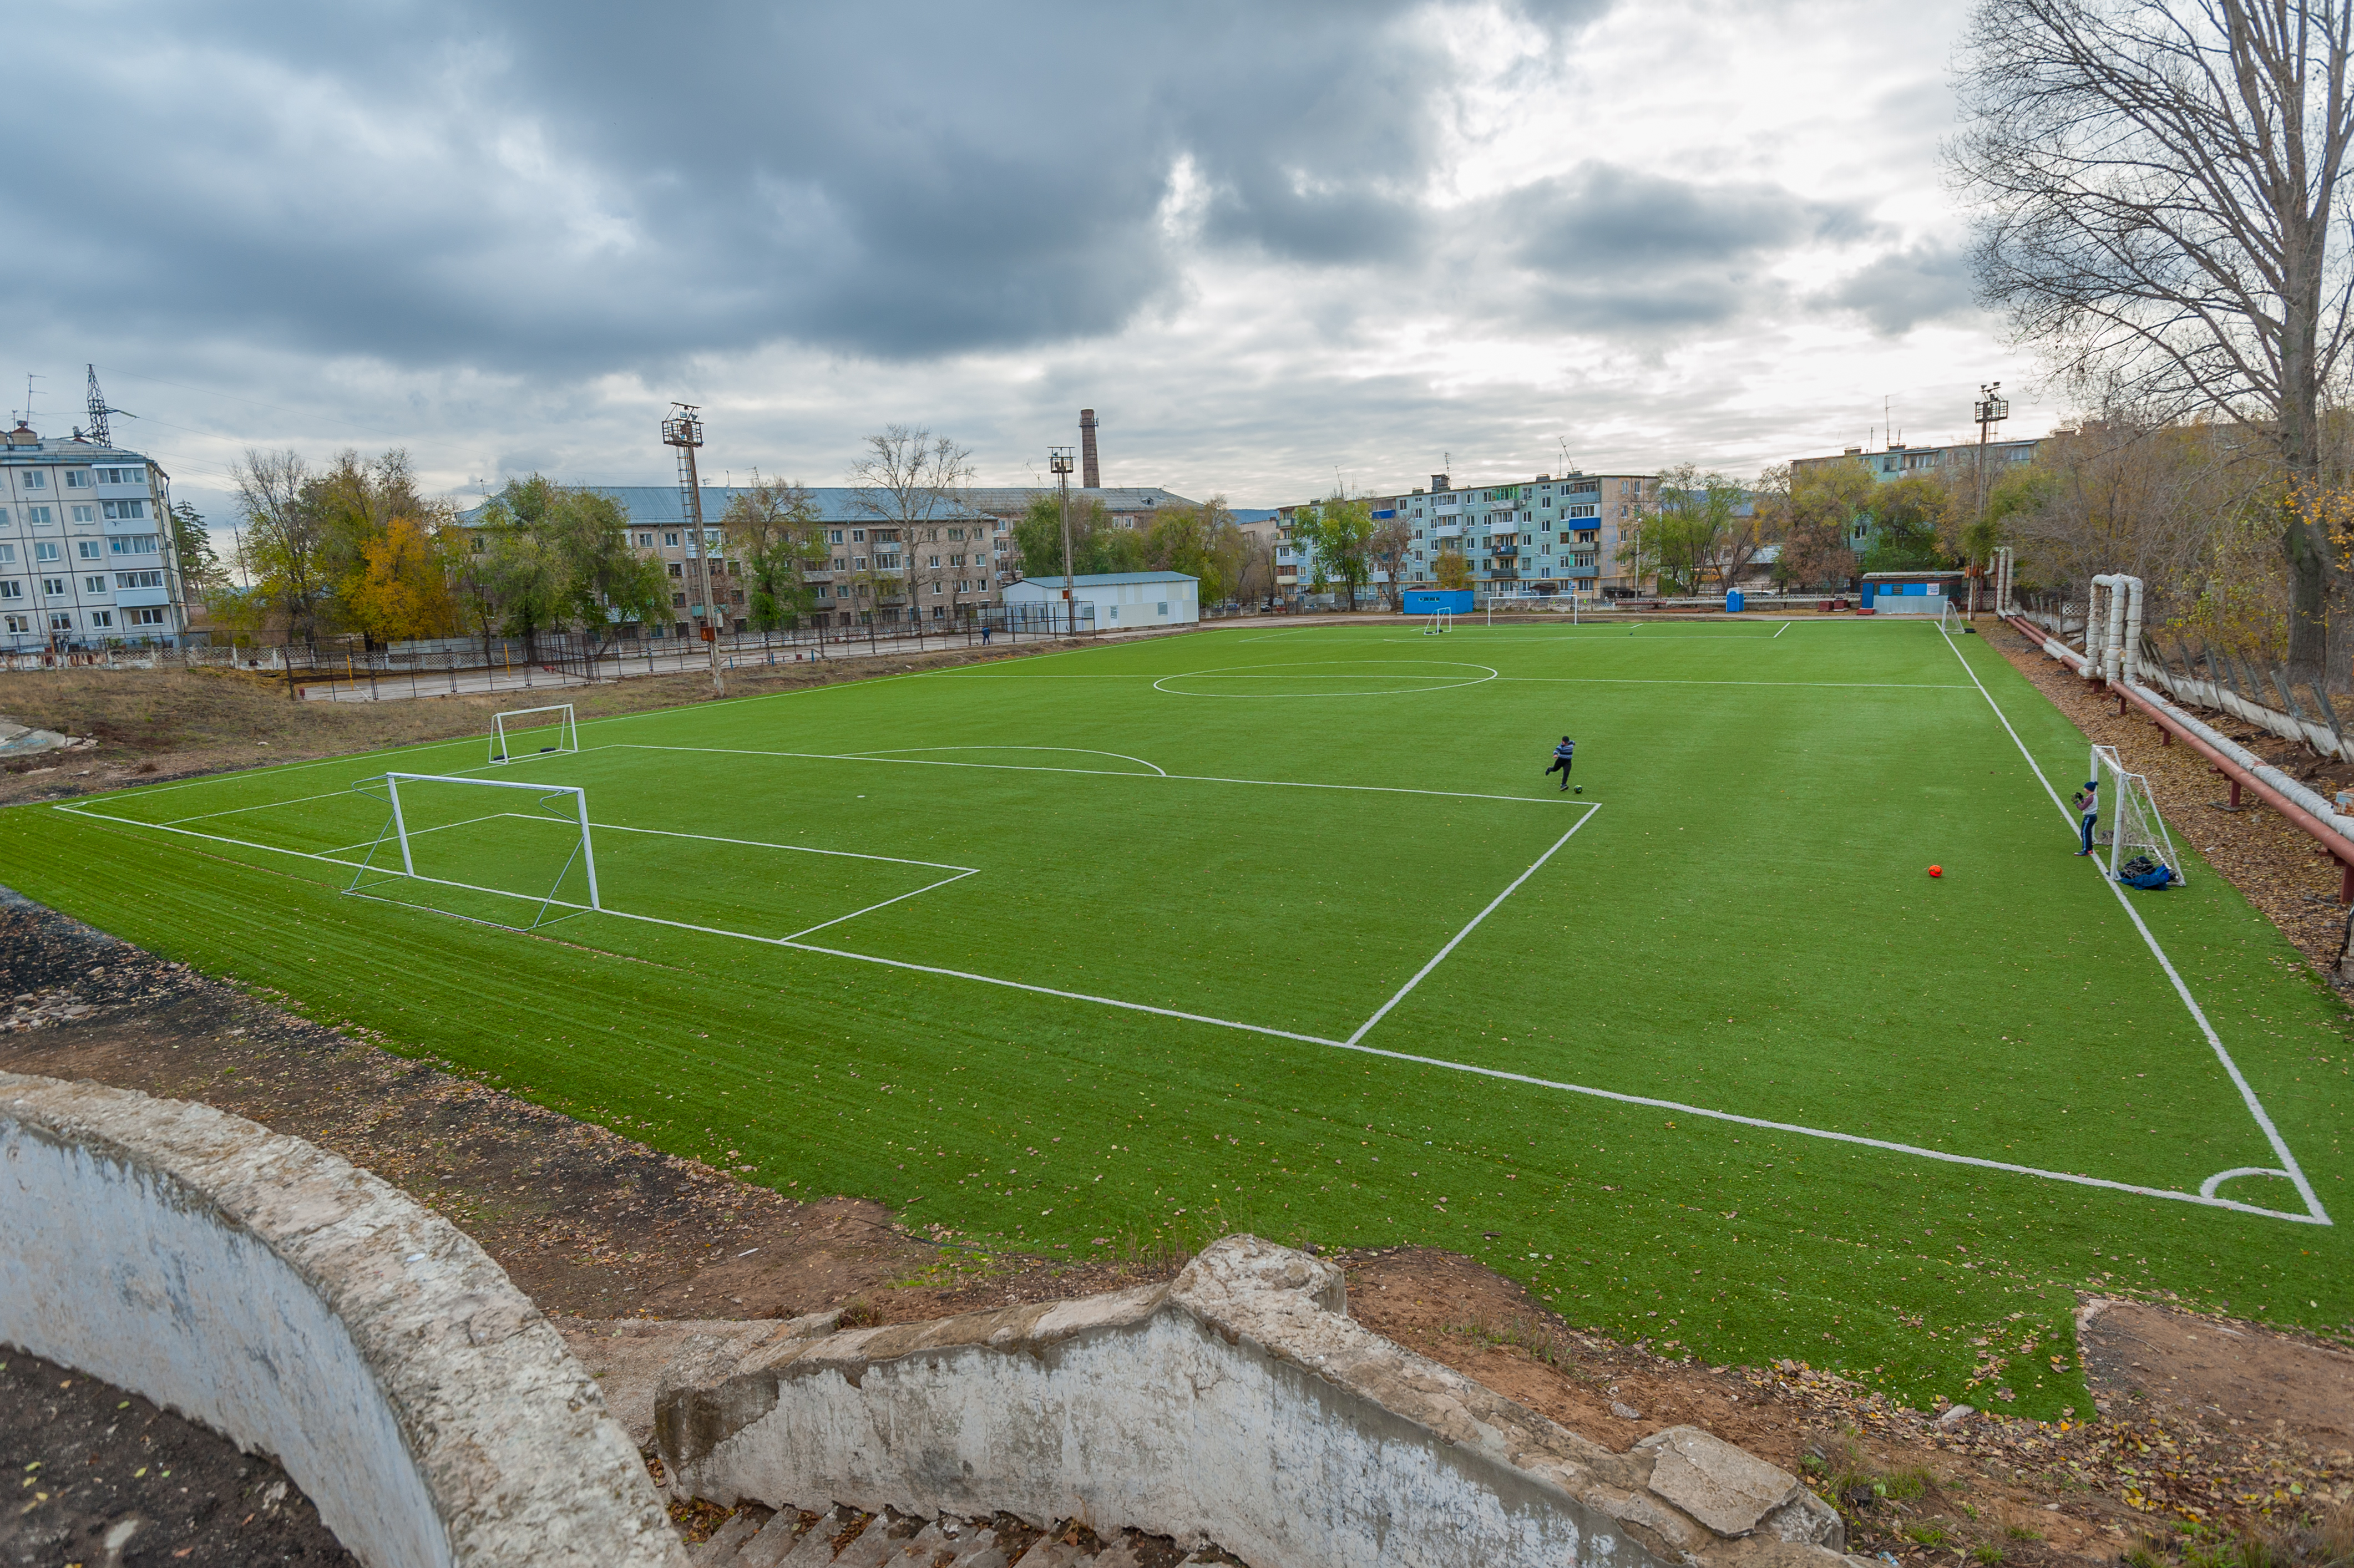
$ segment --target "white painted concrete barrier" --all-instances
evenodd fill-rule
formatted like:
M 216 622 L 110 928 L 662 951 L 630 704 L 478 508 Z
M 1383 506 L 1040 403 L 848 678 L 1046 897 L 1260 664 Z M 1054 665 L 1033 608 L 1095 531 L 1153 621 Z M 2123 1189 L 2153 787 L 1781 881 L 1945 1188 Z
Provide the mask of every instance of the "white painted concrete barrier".
M 1842 1522 L 1795 1477 L 1697 1428 L 1676 1427 L 1617 1454 L 1368 1330 L 1347 1317 L 1341 1272 L 1327 1262 L 1246 1235 L 1208 1247 L 1172 1284 L 919 1324 L 838 1332 L 825 1317 L 691 1339 L 655 1393 L 654 1438 L 676 1496 L 822 1508 L 832 1502 L 928 1515 L 1008 1510 L 1038 1524 L 1076 1517 L 1101 1531 L 1133 1527 L 1283 1568 L 1655 1568 L 1670 1563 L 1730 1568 L 1841 1568 Z
M 684 1568 L 686 1560 L 637 1454 L 555 1331 L 473 1241 L 378 1179 L 315 1147 L 209 1107 L 95 1086 L 0 1072 L 0 1340 L 134 1391 L 277 1458 L 346 1547 L 370 1568 L 533 1563 L 539 1568 Z

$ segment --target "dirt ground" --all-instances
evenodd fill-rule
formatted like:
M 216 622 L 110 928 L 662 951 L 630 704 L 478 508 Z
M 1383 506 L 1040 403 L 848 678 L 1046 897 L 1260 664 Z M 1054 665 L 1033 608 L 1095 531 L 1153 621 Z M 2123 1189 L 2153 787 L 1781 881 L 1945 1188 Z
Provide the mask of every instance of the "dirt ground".
M 240 1453 L 230 1440 L 121 1389 L 41 1359 L 0 1347 L 0 1471 L 18 1480 L 0 1517 L 0 1563 L 11 1568 L 239 1568 L 265 1564 L 345 1568 L 355 1563 L 274 1460 Z
M 847 1307 L 855 1323 L 917 1320 L 1171 1277 L 1183 1259 L 1171 1255 L 1087 1266 L 944 1246 L 871 1202 L 839 1196 L 797 1202 L 531 1105 L 433 1064 L 403 1059 L 300 1020 L 19 898 L 0 894 L 0 1068 L 102 1082 L 207 1102 L 313 1141 L 376 1171 L 467 1230 L 551 1316 L 749 1319 Z M 1338 1256 L 1349 1275 L 1352 1312 L 1370 1327 L 1618 1448 L 1667 1425 L 1699 1424 L 1808 1476 L 1848 1514 L 1857 1550 L 1913 1565 L 1973 1552 L 1982 1565 L 2117 1558 L 2146 1531 L 2215 1531 L 2260 1509 L 2287 1514 L 2354 1502 L 2354 1358 L 2339 1348 L 2144 1303 L 2086 1304 L 2082 1339 L 2099 1418 L 2057 1426 L 1974 1414 L 1945 1425 L 1801 1365 L 1725 1369 L 1668 1359 L 1573 1329 L 1510 1281 L 1456 1254 L 1392 1248 Z

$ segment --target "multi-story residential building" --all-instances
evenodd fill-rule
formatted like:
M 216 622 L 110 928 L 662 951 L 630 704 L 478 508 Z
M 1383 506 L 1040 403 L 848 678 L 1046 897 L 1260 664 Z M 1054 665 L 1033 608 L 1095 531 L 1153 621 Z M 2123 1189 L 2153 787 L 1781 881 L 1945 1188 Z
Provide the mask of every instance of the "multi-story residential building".
M 1557 477 L 1541 473 L 1530 481 L 1457 486 L 1447 473 L 1432 474 L 1429 486 L 1400 494 L 1370 497 L 1375 525 L 1403 521 L 1413 533 L 1405 575 L 1408 586 L 1426 587 L 1436 582 L 1438 556 L 1452 551 L 1464 556 L 1475 591 L 1624 596 L 1644 591 L 1644 573 L 1633 546 L 1635 531 L 1657 500 L 1657 475 L 1572 473 Z
M 1982 448 L 1976 440 L 1940 446 L 1909 446 L 1903 442 L 1892 442 L 1882 451 L 1870 451 L 1861 447 L 1850 447 L 1839 455 L 1794 459 L 1790 464 L 1793 483 L 1840 463 L 1861 463 L 1877 484 L 1909 478 L 1932 478 L 1951 483 L 1974 482 L 1979 462 L 1984 461 L 1988 485 L 2009 464 L 2033 462 L 2040 449 L 2041 438 L 1990 440 Z M 1870 549 L 1874 530 L 1868 513 L 1857 516 L 1850 525 L 1850 545 L 1860 554 Z
M 0 650 L 79 652 L 120 644 L 179 645 L 187 631 L 187 603 L 170 531 L 169 475 L 143 454 L 82 439 L 43 439 L 22 421 L 0 438 Z
M 813 624 L 828 628 L 954 621 L 1002 601 L 1002 588 L 1013 579 L 1011 524 L 965 503 L 942 502 L 918 524 L 883 514 L 874 493 L 852 486 L 811 489 L 827 556 L 806 577 L 814 592 Z M 628 513 L 630 541 L 641 555 L 663 562 L 672 580 L 674 620 L 668 627 L 646 627 L 647 636 L 692 636 L 698 623 L 716 623 L 724 631 L 748 631 L 748 585 L 743 564 L 728 552 L 720 523 L 738 488 L 705 485 L 701 492 L 705 539 L 699 544 L 684 513 L 684 495 L 673 486 L 586 487 L 616 499 Z M 695 599 L 697 555 L 708 552 L 716 611 Z M 461 524 L 480 521 L 480 506 L 460 514 Z

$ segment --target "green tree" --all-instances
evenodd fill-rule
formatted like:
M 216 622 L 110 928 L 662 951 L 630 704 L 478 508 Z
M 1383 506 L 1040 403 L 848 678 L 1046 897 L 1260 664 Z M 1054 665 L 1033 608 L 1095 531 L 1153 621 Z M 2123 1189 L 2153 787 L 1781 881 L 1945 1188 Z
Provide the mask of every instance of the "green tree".
M 1402 611 L 1405 585 L 1412 570 L 1413 533 L 1411 524 L 1403 518 L 1393 518 L 1377 524 L 1368 540 L 1367 554 L 1372 568 L 1384 577 L 1378 586 L 1384 603 L 1394 612 Z
M 737 493 L 720 521 L 728 546 L 744 561 L 750 582 L 749 620 L 762 633 L 798 625 L 814 602 L 807 574 L 828 556 L 817 506 L 809 491 L 796 482 L 763 480 L 756 470 L 751 485 Z
M 1468 559 L 1459 548 L 1452 547 L 1452 541 L 1435 551 L 1433 572 L 1434 579 L 1439 588 L 1448 591 L 1459 591 L 1470 587 L 1470 569 Z
M 1781 523 L 1781 552 L 1774 571 L 1777 586 L 1801 591 L 1835 592 L 1846 589 L 1856 570 L 1856 559 L 1849 540 L 1876 486 L 1872 473 L 1859 459 L 1810 467 L 1793 474 Z
M 558 489 L 537 531 L 553 563 L 557 616 L 580 630 L 592 658 L 600 656 L 623 624 L 656 622 L 672 612 L 670 581 L 662 562 L 638 555 L 629 543 L 630 514 L 618 498 L 600 491 L 567 487 Z
M 1336 586 L 1344 596 L 1344 608 L 1354 608 L 1359 591 L 1369 579 L 1371 571 L 1370 546 L 1373 530 L 1368 503 L 1338 493 L 1317 506 L 1303 509 L 1294 517 L 1293 542 L 1310 552 L 1315 592 Z
M 1035 497 L 1013 527 L 1015 546 L 1022 558 L 1022 572 L 1029 578 L 1060 577 L 1065 570 L 1060 502 L 1056 494 L 1047 493 Z M 1100 498 L 1074 496 L 1071 501 L 1071 564 L 1074 576 L 1094 575 L 1112 568 L 1102 565 L 1108 552 L 1102 536 L 1117 532 Z
M 1952 492 L 1936 479 L 1911 476 L 1877 485 L 1866 503 L 1873 526 L 1873 535 L 1861 566 L 1864 572 L 1930 570 L 1950 565 L 1950 558 L 1939 540 L 1952 503 Z
M 228 586 L 226 574 L 204 521 L 192 503 L 184 501 L 175 503 L 169 512 L 168 544 L 186 591 L 191 596 L 209 601 Z
M 1644 532 L 1654 546 L 1660 594 L 1694 596 L 1703 591 L 1712 574 L 1721 577 L 1723 553 L 1732 541 L 1743 493 L 1740 486 L 1717 471 L 1701 472 L 1689 461 L 1662 472 L 1658 482 L 1656 510 L 1645 520 Z

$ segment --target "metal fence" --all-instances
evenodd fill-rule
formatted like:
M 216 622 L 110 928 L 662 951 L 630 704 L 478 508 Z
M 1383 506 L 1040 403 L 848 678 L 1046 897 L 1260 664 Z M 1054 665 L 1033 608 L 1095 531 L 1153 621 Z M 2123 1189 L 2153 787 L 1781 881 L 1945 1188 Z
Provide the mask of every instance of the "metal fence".
M 695 673 L 710 667 L 709 643 L 693 637 L 636 637 L 593 640 L 573 632 L 550 632 L 529 639 L 439 640 L 369 647 L 355 637 L 269 645 L 172 647 L 0 654 L 0 672 L 240 670 L 284 681 L 289 698 L 340 701 L 504 693 L 578 686 L 642 675 Z M 724 634 L 716 641 L 723 668 L 745 669 L 834 659 L 1094 636 L 1093 605 L 1054 602 L 987 607 L 952 620 L 893 622 Z

